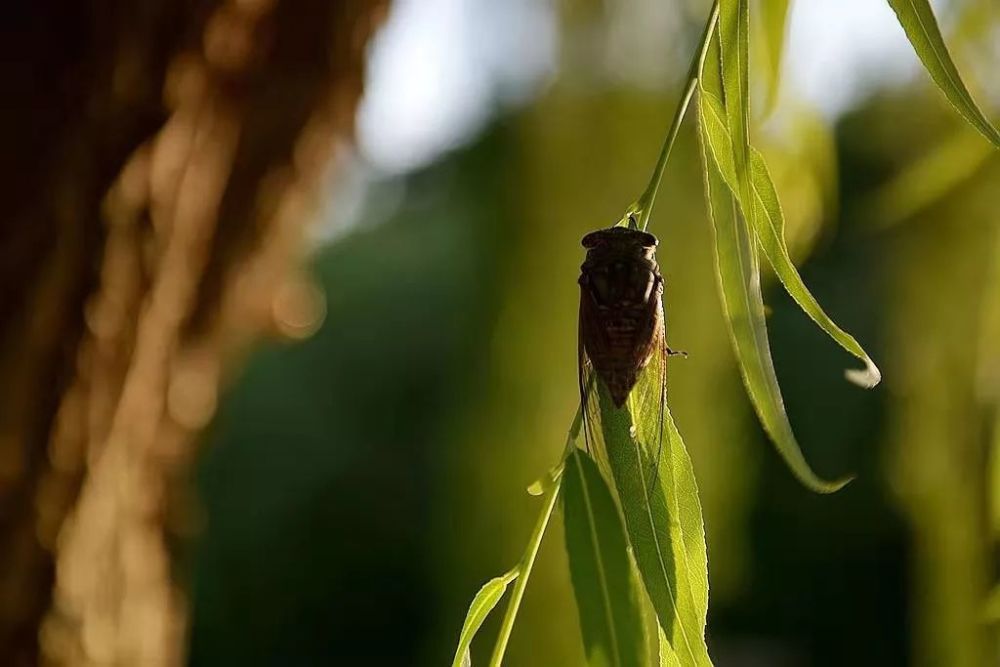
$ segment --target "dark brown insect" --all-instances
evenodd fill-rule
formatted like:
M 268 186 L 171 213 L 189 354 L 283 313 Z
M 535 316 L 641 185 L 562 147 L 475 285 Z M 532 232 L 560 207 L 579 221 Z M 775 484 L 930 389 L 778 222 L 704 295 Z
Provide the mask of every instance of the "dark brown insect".
M 667 354 L 662 303 L 663 282 L 655 257 L 657 239 L 650 233 L 624 227 L 614 227 L 588 233 L 581 242 L 587 252 L 579 280 L 581 289 L 579 322 L 581 393 L 587 360 L 606 387 L 615 406 L 621 408 L 650 360 L 657 353 Z

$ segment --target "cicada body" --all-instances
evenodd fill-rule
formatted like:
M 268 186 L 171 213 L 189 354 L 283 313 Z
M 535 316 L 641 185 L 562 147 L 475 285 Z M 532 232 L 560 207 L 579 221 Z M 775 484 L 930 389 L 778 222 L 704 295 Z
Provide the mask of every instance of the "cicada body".
M 642 442 L 650 466 L 657 467 L 662 446 L 666 398 L 666 360 L 671 353 L 666 343 L 662 297 L 664 284 L 655 256 L 657 239 L 648 233 L 623 226 L 588 233 L 581 242 L 588 252 L 581 268 L 578 354 L 580 393 L 587 450 L 599 457 L 608 441 L 605 431 L 625 418 L 631 426 L 631 436 Z
M 638 381 L 640 374 L 658 352 L 663 352 L 665 338 L 662 302 L 663 282 L 655 257 L 657 239 L 649 233 L 624 227 L 615 227 L 589 233 L 581 241 L 587 252 L 579 280 L 581 288 L 579 322 L 581 376 L 588 361 L 607 389 L 615 406 L 621 408 Z

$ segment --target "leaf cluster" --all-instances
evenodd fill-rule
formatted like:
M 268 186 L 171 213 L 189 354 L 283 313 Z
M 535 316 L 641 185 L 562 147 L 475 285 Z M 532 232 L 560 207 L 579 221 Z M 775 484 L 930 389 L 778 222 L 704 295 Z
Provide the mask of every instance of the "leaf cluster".
M 490 665 L 500 666 L 522 595 L 549 518 L 561 495 L 565 512 L 565 538 L 587 660 L 593 666 L 712 665 L 705 639 L 708 600 L 707 557 L 701 509 L 693 470 L 682 439 L 668 408 L 657 411 L 645 397 L 665 379 L 649 372 L 624 408 L 616 409 L 598 386 L 602 463 L 577 447 L 584 406 L 573 421 L 563 459 L 540 488 L 544 508 L 520 563 L 508 573 L 488 582 L 473 599 L 452 666 L 469 665 L 471 640 L 513 581 L 515 585 Z M 679 125 L 695 92 L 706 197 L 714 232 L 718 286 L 740 371 L 760 421 L 794 475 L 808 488 L 824 494 L 841 488 L 850 479 L 824 480 L 809 467 L 789 423 L 771 356 L 761 289 L 761 256 L 797 304 L 834 341 L 864 365 L 846 372 L 847 379 L 870 389 L 882 379 L 877 366 L 854 337 L 837 325 L 811 294 L 791 260 L 784 236 L 785 224 L 777 190 L 762 154 L 751 144 L 749 71 L 751 0 L 715 0 L 687 84 L 649 185 L 622 218 L 646 222 Z M 887 0 L 931 78 L 960 115 L 994 145 L 1000 147 L 1000 133 L 979 109 L 955 67 L 928 0 Z M 773 98 L 788 12 L 788 0 L 759 0 Z

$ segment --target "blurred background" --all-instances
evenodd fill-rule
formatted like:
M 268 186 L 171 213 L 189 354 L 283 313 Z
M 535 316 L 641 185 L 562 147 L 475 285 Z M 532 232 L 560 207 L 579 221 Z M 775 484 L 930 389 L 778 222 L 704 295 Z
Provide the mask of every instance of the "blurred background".
M 180 550 L 193 605 L 190 658 L 193 665 L 448 665 L 468 603 L 481 584 L 517 562 L 539 507 L 524 489 L 558 459 L 576 403 L 576 284 L 583 233 L 613 224 L 646 183 L 709 7 L 707 0 L 397 0 L 368 48 L 366 91 L 358 112 L 358 145 L 346 153 L 313 238 L 312 272 L 326 299 L 325 322 L 308 341 L 260 345 L 227 389 L 193 475 L 201 499 L 200 536 Z M 691 355 L 670 365 L 669 401 L 693 459 L 704 504 L 710 571 L 709 648 L 719 666 L 1000 665 L 1000 597 L 989 598 L 1000 573 L 1000 160 L 932 87 L 886 3 L 875 0 L 795 0 L 777 82 L 754 25 L 755 139 L 768 158 L 788 220 L 788 241 L 808 285 L 834 319 L 857 337 L 883 369 L 884 384 L 867 393 L 843 381 L 842 370 L 855 362 L 817 329 L 772 280 L 765 293 L 774 358 L 792 424 L 808 459 L 827 478 L 854 473 L 858 479 L 834 496 L 816 496 L 798 485 L 768 443 L 745 396 L 719 303 L 693 118 L 684 125 L 651 221 L 665 278 L 669 343 Z M 545 539 L 508 651 L 510 665 L 582 665 L 580 637 L 558 515 Z M 991 118 L 1000 118 L 1000 12 L 993 0 L 954 0 L 934 4 L 960 70 Z M 493 618 L 474 647 L 473 664 L 482 661 L 497 627 Z

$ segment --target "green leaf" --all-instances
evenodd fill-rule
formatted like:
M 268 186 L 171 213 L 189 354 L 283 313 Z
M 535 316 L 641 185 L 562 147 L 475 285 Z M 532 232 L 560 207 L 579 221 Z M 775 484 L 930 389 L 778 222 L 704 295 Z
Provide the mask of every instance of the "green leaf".
M 996 146 L 1000 148 L 1000 132 L 986 117 L 976 104 L 964 83 L 943 40 L 941 32 L 928 0 L 888 0 L 917 55 L 938 87 L 965 120 Z
M 881 374 L 860 345 L 829 318 L 806 287 L 790 259 L 784 239 L 784 221 L 777 195 L 762 155 L 749 144 L 746 27 L 748 9 L 745 0 L 722 0 L 716 60 L 708 59 L 700 80 L 699 112 L 707 195 L 716 237 L 717 274 L 735 351 L 748 392 L 767 433 L 798 479 L 815 491 L 831 493 L 849 480 L 828 482 L 818 478 L 805 461 L 787 418 L 770 353 L 760 287 L 758 247 L 762 249 L 782 283 L 803 310 L 840 345 L 866 363 L 866 370 L 848 370 L 848 378 L 867 387 L 878 383 Z
M 632 579 L 636 597 L 639 602 L 644 635 L 646 642 L 646 652 L 648 656 L 652 657 L 651 664 L 658 664 L 658 658 L 663 650 L 662 645 L 666 643 L 654 609 L 638 573 L 638 567 L 634 558 L 634 553 L 629 550 L 630 564 L 633 570 L 633 575 Z
M 677 654 L 669 643 L 662 629 L 658 627 L 659 647 L 658 661 L 659 667 L 682 667 L 682 664 Z
M 609 464 L 625 518 L 626 527 L 640 575 L 665 636 L 660 651 L 670 653 L 662 646 L 668 643 L 683 666 L 703 666 L 711 664 L 704 638 L 708 598 L 707 559 L 701 509 L 692 467 L 682 440 L 666 406 L 658 402 L 660 383 L 665 379 L 650 362 L 627 405 L 620 409 L 615 408 L 602 383 L 598 384 L 601 424 Z M 662 438 L 663 451 L 657 463 Z
M 767 98 L 765 102 L 765 109 L 772 108 L 777 96 L 780 85 L 780 79 L 788 17 L 790 0 L 760 0 L 758 6 L 764 44 L 763 52 L 767 59 L 767 66 L 764 71 L 767 75 Z
M 806 462 L 789 423 L 771 357 L 762 297 L 756 245 L 739 213 L 732 194 L 717 166 L 707 154 L 708 119 L 703 118 L 701 124 L 705 185 L 709 211 L 714 226 L 717 273 L 723 306 L 744 382 L 753 404 L 766 431 L 795 476 L 807 487 L 818 492 L 834 492 L 850 480 L 828 482 L 819 478 Z
M 588 663 L 595 666 L 622 667 L 647 665 L 647 659 L 643 625 L 631 564 L 627 553 L 625 536 L 617 506 L 605 481 L 593 460 L 580 450 L 574 449 L 566 461 L 564 486 L 565 534 L 571 577 L 574 588 Z
M 472 601 L 462 628 L 459 641 L 453 661 L 452 667 L 466 667 L 471 664 L 470 655 L 470 648 L 472 640 L 489 614 L 495 607 L 506 591 L 508 585 L 518 577 L 520 571 L 516 568 L 503 575 L 490 580 L 480 589 Z
M 883 378 L 878 368 L 854 337 L 839 327 L 826 313 L 804 283 L 789 255 L 784 236 L 785 221 L 774 185 L 763 156 L 752 147 L 742 147 L 732 140 L 733 134 L 724 121 L 739 122 L 741 115 L 720 109 L 723 103 L 715 92 L 703 88 L 698 98 L 706 150 L 712 157 L 726 183 L 736 197 L 744 217 L 749 223 L 760 246 L 781 283 L 806 314 L 843 348 L 865 363 L 865 369 L 849 369 L 845 374 L 850 381 L 871 389 Z M 740 157 L 745 149 L 747 153 L 746 162 L 740 163 Z
M 721 0 L 718 35 L 722 72 L 722 100 L 725 110 L 726 125 L 729 131 L 734 166 L 741 196 L 747 201 L 751 200 L 749 176 L 749 95 L 748 72 L 749 44 L 749 0 Z

